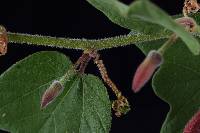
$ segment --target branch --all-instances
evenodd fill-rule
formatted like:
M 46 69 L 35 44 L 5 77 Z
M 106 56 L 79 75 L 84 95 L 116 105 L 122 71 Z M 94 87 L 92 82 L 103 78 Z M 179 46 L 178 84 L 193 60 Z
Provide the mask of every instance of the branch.
M 48 36 L 34 35 L 27 34 L 15 33 L 8 32 L 9 42 L 12 43 L 22 44 L 46 46 L 63 48 L 74 49 L 79 49 L 84 50 L 93 48 L 94 49 L 100 50 L 105 49 L 116 47 L 124 46 L 132 44 L 155 40 L 160 39 L 168 38 L 170 36 L 164 35 L 152 35 L 136 34 L 124 35 L 108 38 L 96 40 L 79 39 L 63 38 L 52 37 Z

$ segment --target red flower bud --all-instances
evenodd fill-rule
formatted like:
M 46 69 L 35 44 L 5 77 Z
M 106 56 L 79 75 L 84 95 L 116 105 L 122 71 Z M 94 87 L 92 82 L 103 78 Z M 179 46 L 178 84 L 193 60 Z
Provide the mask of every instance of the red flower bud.
M 5 55 L 7 53 L 7 49 L 8 39 L 6 29 L 2 26 L 0 26 L 0 55 Z
M 186 125 L 184 129 L 183 133 L 200 133 L 200 111 L 198 111 Z
M 140 65 L 137 69 L 133 79 L 132 86 L 133 91 L 136 92 L 140 91 L 140 90 L 151 77 L 154 72 L 158 66 L 161 66 L 159 65 L 163 62 L 163 58 L 162 55 L 158 52 L 154 50 L 152 50 L 152 52 L 151 50 L 145 59 Z
M 183 18 L 179 18 L 175 20 L 178 24 L 182 25 L 187 31 L 191 32 L 195 32 L 197 29 L 197 25 L 194 19 L 189 17 L 181 17 Z
M 49 104 L 61 93 L 63 89 L 63 85 L 58 81 L 54 81 L 50 86 L 44 93 L 42 97 L 41 104 L 41 108 L 44 108 Z

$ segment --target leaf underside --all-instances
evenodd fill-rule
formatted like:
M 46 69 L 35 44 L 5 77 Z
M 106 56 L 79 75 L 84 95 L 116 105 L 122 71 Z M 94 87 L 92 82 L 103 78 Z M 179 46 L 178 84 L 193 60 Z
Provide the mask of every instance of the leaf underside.
M 15 64 L 0 76 L 0 129 L 6 130 L 12 133 L 86 133 L 84 132 L 90 133 L 99 132 L 106 133 L 110 131 L 111 117 L 111 110 L 110 103 L 106 89 L 101 81 L 97 77 L 90 75 L 82 75 L 74 74 L 70 75 L 68 80 L 64 86 L 64 90 L 61 95 L 44 109 L 40 110 L 40 101 L 43 93 L 55 79 L 59 79 L 61 77 L 68 71 L 72 64 L 68 58 L 62 54 L 55 52 L 40 52 L 35 54 L 34 54 Z

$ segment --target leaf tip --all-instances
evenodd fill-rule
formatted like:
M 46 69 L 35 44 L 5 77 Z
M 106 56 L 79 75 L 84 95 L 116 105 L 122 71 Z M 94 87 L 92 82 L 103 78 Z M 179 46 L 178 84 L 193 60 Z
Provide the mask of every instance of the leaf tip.
M 198 41 L 196 48 L 194 48 L 191 50 L 194 56 L 195 54 L 196 56 L 200 54 L 200 45 Z

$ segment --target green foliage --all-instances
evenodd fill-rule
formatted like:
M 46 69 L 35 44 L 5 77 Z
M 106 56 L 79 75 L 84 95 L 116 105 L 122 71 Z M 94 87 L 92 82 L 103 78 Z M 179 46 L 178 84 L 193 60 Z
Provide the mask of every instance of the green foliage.
M 129 9 L 130 11 L 130 6 L 126 5 L 121 2 L 117 0 L 86 0 L 96 8 L 101 11 L 113 22 L 125 28 L 146 33 L 150 33 L 155 32 L 153 33 L 163 32 L 163 28 L 162 27 L 155 24 L 149 23 L 148 22 L 137 19 L 131 18 L 127 16 Z
M 97 77 L 90 75 L 72 73 L 66 76 L 66 73 L 72 68 L 72 64 L 68 58 L 61 54 L 56 52 L 40 52 L 28 57 L 14 65 L 0 76 L 0 128 L 15 133 L 49 133 L 54 132 L 63 133 L 67 132 L 72 133 L 86 132 L 97 133 L 101 132 L 105 133 L 109 132 L 111 123 L 111 108 L 109 99 L 105 88 L 103 84 Z M 162 10 L 147 0 L 138 0 L 134 2 L 129 6 L 122 3 L 117 0 L 87 0 L 88 2 L 101 11 L 113 22 L 123 27 L 130 29 L 136 33 L 129 35 L 97 40 L 76 39 L 64 38 L 47 37 L 35 35 L 8 33 L 9 37 L 9 42 L 44 45 L 69 48 L 82 49 L 94 48 L 98 50 L 106 48 L 110 48 L 127 45 L 133 43 L 137 43 L 139 48 L 146 54 L 153 49 L 158 49 L 172 33 L 176 33 L 183 41 L 179 40 L 168 49 L 164 55 L 164 63 L 156 73 L 153 79 L 153 89 L 158 96 L 169 104 L 171 108 L 161 130 L 161 133 L 181 133 L 186 123 L 198 109 L 200 105 L 199 79 L 200 71 L 200 62 L 199 58 L 200 46 L 197 40 L 191 34 L 187 32 Z M 62 94 L 59 96 L 43 110 L 40 109 L 40 101 L 43 93 L 55 79 L 59 80 L 64 75 L 67 77 Z M 193 16 L 197 22 L 200 22 L 200 15 Z M 194 35 L 198 38 L 200 37 L 198 33 Z
M 91 3 L 97 8 L 103 12 L 113 21 L 120 24 L 122 23 L 128 26 L 131 25 L 132 27 L 127 27 L 132 30 L 137 30 L 145 32 L 146 27 L 151 28 L 153 29 L 149 30 L 148 30 L 150 34 L 154 33 L 155 28 L 158 34 L 167 34 L 164 32 L 159 32 L 158 27 L 163 30 L 164 29 L 147 23 L 152 23 L 157 24 L 172 31 L 178 35 L 186 44 L 193 54 L 198 55 L 200 51 L 200 46 L 197 40 L 194 38 L 179 25 L 170 17 L 163 11 L 159 8 L 147 0 L 139 0 L 135 2 L 133 2 L 130 6 L 126 6 L 122 4 L 116 0 L 87 0 Z M 126 18 L 127 19 L 123 19 L 122 16 Z M 120 11 L 122 12 L 123 10 L 123 13 L 119 13 Z M 123 22 L 119 20 L 124 20 Z M 143 22 L 148 22 L 144 24 Z M 115 5 L 117 6 L 113 6 L 113 4 Z M 131 24 L 128 22 L 132 22 Z M 129 20 L 127 21 L 125 21 L 125 20 Z
M 0 128 L 15 133 L 67 133 L 65 132 L 74 133 L 89 133 L 99 132 L 106 133 L 110 131 L 111 117 L 111 109 L 109 100 L 106 89 L 101 81 L 97 77 L 90 75 L 79 75 L 75 73 L 70 74 L 64 86 L 64 90 L 60 96 L 59 96 L 50 104 L 44 109 L 40 109 L 40 101 L 43 93 L 55 79 L 60 79 L 71 68 L 72 64 L 68 58 L 62 54 L 55 52 L 40 52 L 30 56 L 19 62 L 18 62 L 0 76 Z
M 116 0 L 88 0 L 91 4 L 101 11 L 115 23 L 132 30 L 141 31 L 145 33 L 149 33 L 153 35 L 155 30 L 160 34 L 169 34 L 164 31 L 156 30 L 155 25 L 147 24 L 143 24 L 146 22 L 157 24 L 166 28 L 172 31 L 177 34 L 183 41 L 178 40 L 171 48 L 167 50 L 166 54 L 164 56 L 164 63 L 159 70 L 155 75 L 153 79 L 153 87 L 156 94 L 162 99 L 169 103 L 171 108 L 161 130 L 161 133 L 181 133 L 186 123 L 198 109 L 200 105 L 199 81 L 200 70 L 199 72 L 200 64 L 199 56 L 195 56 L 190 53 L 191 50 L 193 54 L 199 54 L 199 42 L 195 39 L 181 27 L 176 24 L 167 14 L 147 0 L 139 0 L 133 3 L 129 7 Z M 151 49 L 158 49 L 167 39 L 162 40 L 158 39 L 158 40 L 141 43 L 137 45 L 146 55 Z M 195 19 L 199 22 L 199 15 L 195 15 Z M 154 29 L 150 33 L 150 28 Z M 199 37 L 198 33 L 195 35 Z M 183 40 L 186 44 L 184 46 Z M 112 5 L 114 2 L 114 6 Z M 159 28 L 163 30 L 163 28 Z M 187 46 L 189 49 L 188 51 Z
M 128 14 L 130 17 L 131 18 L 139 18 L 139 19 L 154 23 L 158 24 L 172 31 L 178 35 L 185 43 L 191 51 L 194 54 L 198 55 L 200 51 L 200 46 L 198 41 L 190 35 L 191 34 L 187 32 L 179 25 L 170 17 L 163 11 L 153 4 L 147 0 L 141 0 L 133 3 L 130 7 Z
M 164 56 L 164 63 L 159 70 L 155 75 L 153 79 L 153 87 L 155 92 L 160 98 L 169 103 L 171 108 L 161 130 L 161 133 L 181 133 L 186 123 L 193 115 L 198 109 L 200 105 L 200 97 L 199 84 L 200 80 L 199 77 L 200 73 L 199 69 L 200 65 L 200 59 L 199 61 L 200 56 L 195 56 L 190 53 L 183 43 L 179 40 L 178 42 L 174 44 L 171 48 L 169 48 Z M 140 44 L 138 45 L 146 55 L 150 49 L 156 49 L 162 45 L 166 40 L 161 40 L 159 41 L 154 41 L 146 43 Z

